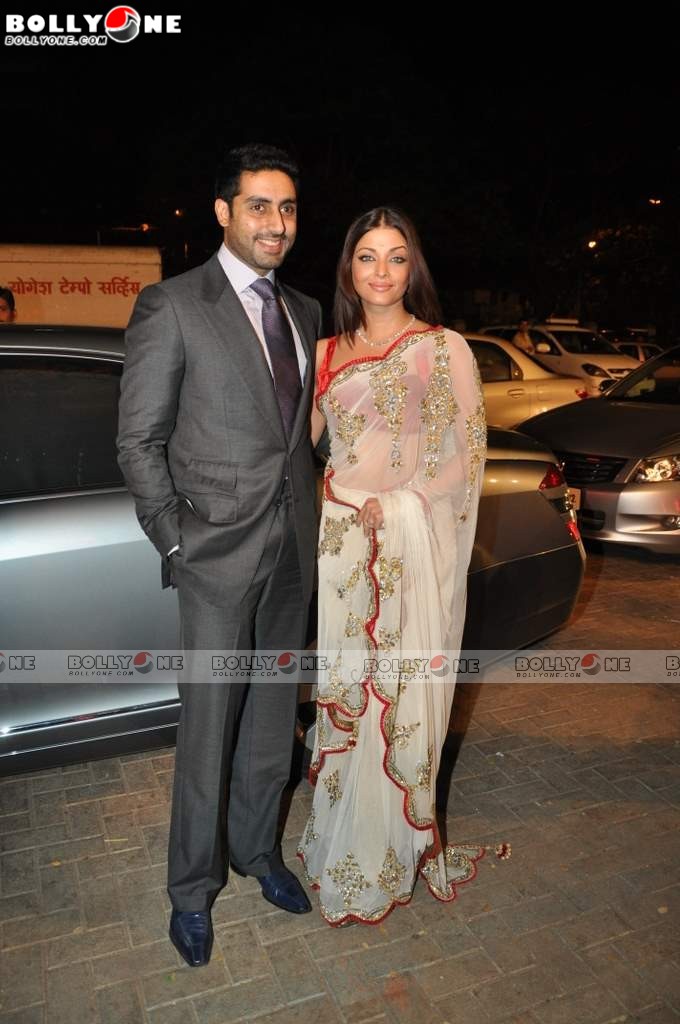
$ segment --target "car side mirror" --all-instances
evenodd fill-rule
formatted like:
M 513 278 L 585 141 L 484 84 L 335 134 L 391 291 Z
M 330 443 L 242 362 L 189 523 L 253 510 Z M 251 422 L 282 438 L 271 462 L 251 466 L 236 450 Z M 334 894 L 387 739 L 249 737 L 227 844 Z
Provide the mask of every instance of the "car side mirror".
M 535 352 L 539 354 L 551 354 L 551 347 L 546 341 L 540 341 L 535 344 Z

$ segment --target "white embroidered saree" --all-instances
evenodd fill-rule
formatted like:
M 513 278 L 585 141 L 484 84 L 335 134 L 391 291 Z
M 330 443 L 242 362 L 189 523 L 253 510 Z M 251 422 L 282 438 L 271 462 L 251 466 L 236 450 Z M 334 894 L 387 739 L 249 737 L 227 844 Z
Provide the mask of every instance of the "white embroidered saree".
M 437 899 L 453 900 L 456 883 L 473 878 L 481 848 L 442 846 L 435 817 L 435 782 L 452 703 L 456 676 L 446 658 L 459 652 L 464 622 L 467 572 L 473 544 L 486 447 L 484 404 L 475 360 L 462 335 L 440 328 L 403 334 L 382 356 L 354 359 L 329 372 L 335 342 L 331 341 L 318 376 L 317 402 L 327 418 L 332 457 L 326 470 L 319 550 L 319 613 L 318 654 L 328 656 L 329 667 L 319 677 L 317 728 L 311 775 L 317 780 L 313 808 L 298 850 L 311 883 L 320 889 L 321 914 L 333 925 L 350 920 L 376 923 L 397 904 L 409 901 L 418 870 Z M 355 516 L 368 497 L 377 497 L 383 509 L 385 526 L 366 537 Z

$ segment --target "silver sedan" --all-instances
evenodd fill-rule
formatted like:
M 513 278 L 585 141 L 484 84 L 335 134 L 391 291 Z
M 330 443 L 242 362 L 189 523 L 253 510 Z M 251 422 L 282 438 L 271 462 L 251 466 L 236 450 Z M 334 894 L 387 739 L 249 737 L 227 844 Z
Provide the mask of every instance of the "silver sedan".
M 466 337 L 479 366 L 483 387 L 488 423 L 499 427 L 512 427 L 532 416 L 588 397 L 588 392 L 582 379 L 576 377 L 562 376 L 544 368 L 531 356 L 514 346 L 511 342 L 486 334 L 466 333 Z
M 675 347 L 642 365 L 608 390 L 599 400 L 566 407 L 533 418 L 521 425 L 521 430 L 551 447 L 561 461 L 578 515 L 581 532 L 585 537 L 640 546 L 667 553 L 680 554 L 680 347 Z

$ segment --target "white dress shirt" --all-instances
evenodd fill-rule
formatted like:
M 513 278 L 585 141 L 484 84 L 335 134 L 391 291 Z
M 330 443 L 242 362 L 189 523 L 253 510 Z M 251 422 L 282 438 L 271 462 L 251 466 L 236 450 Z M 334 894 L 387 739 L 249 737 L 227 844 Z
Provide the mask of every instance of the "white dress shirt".
M 227 277 L 251 322 L 259 340 L 269 368 L 272 373 L 271 361 L 262 326 L 262 313 L 263 299 L 249 287 L 255 281 L 261 279 L 261 275 L 256 274 L 253 270 L 231 252 L 223 242 L 218 252 L 218 259 Z M 290 323 L 296 351 L 301 381 L 303 384 L 307 362 L 306 355 L 298 332 L 282 298 L 281 304 Z M 275 285 L 275 275 L 273 269 L 264 276 Z

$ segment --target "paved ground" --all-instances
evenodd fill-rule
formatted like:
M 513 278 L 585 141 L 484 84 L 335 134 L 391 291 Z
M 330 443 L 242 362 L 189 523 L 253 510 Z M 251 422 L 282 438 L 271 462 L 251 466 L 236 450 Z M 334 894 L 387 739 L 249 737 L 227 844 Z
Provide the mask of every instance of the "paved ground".
M 577 606 L 569 623 L 561 630 L 545 640 L 542 646 L 578 649 L 582 646 L 616 649 L 628 646 L 633 649 L 680 649 L 680 556 L 656 556 L 642 549 L 588 542 L 586 575 Z
M 261 898 L 256 882 L 234 878 L 215 905 L 216 948 L 210 966 L 195 971 L 185 966 L 166 938 L 165 855 L 173 754 L 171 749 L 0 780 L 1 1024 L 219 1024 L 256 1017 L 262 1024 L 357 1024 L 371 1020 L 394 1024 L 505 1022 L 509 1024 L 669 1024 L 680 1020 L 680 689 L 661 685 L 600 686 L 591 683 L 577 686 L 491 686 L 459 695 L 458 724 L 466 736 L 451 735 L 450 754 L 461 748 L 448 795 L 448 835 L 457 841 L 512 842 L 513 857 L 503 864 L 488 856 L 453 905 L 438 904 L 419 883 L 412 903 L 376 927 L 328 928 L 316 913 L 298 918 L 276 910 Z M 656 646 L 677 624 L 676 564 L 626 554 L 615 559 L 594 553 L 579 609 L 555 646 Z M 283 848 L 290 865 L 312 794 L 304 781 L 294 790 Z

